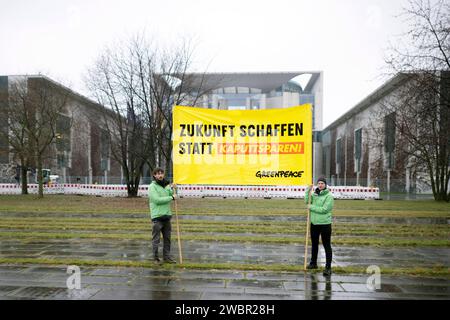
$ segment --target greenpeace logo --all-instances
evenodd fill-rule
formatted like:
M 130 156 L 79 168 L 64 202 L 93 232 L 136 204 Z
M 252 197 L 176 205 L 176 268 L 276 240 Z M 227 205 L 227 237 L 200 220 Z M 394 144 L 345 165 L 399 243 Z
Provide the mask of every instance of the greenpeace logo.
M 278 177 L 289 178 L 293 177 L 296 178 L 301 178 L 304 171 L 257 171 L 256 173 L 256 177 L 261 178 L 280 178 Z

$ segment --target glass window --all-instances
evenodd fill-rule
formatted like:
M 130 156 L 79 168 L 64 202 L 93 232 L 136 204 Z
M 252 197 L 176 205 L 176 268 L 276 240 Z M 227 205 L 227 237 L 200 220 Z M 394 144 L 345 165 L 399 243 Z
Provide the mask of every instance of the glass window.
M 236 93 L 236 88 L 234 87 L 228 87 L 224 88 L 224 93 Z
M 385 152 L 393 152 L 395 148 L 395 116 L 396 118 L 395 112 L 385 116 L 384 123 L 385 138 L 384 142 L 385 148 Z
M 362 144 L 362 130 L 361 128 L 357 130 L 356 129 L 354 136 L 354 146 L 355 162 L 355 170 L 356 172 L 360 172 L 361 168 L 361 164 Z
M 71 126 L 71 119 L 68 117 L 63 115 L 59 115 L 56 122 L 56 141 L 57 151 L 70 151 L 71 147 L 70 143 L 71 139 L 71 134 L 70 130 Z
M 250 93 L 250 91 L 248 87 L 238 87 L 237 89 L 237 93 Z
M 336 164 L 340 164 L 341 162 L 342 150 L 342 139 L 340 138 L 336 140 Z
M 109 133 L 105 130 L 101 130 L 100 143 L 101 161 L 100 165 L 102 171 L 109 170 L 109 166 L 110 148 L 110 138 Z

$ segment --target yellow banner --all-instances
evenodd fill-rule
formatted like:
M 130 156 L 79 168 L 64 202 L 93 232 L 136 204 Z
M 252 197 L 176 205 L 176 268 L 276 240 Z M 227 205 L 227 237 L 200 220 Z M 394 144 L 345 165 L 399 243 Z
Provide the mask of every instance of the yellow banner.
M 248 185 L 306 185 L 312 183 L 312 107 L 310 103 L 301 106 L 279 109 L 253 110 L 218 110 L 179 106 L 174 106 L 173 117 L 173 148 L 174 182 L 180 184 Z

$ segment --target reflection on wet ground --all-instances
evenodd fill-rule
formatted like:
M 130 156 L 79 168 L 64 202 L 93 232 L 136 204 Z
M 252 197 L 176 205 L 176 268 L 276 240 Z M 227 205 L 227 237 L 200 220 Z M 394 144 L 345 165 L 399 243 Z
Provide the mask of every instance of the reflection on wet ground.
M 116 240 L 112 243 L 108 240 L 97 240 L 93 242 L 89 240 L 66 241 L 62 240 L 45 240 L 22 242 L 18 240 L 5 240 L 0 243 L 0 258 L 20 257 L 25 258 L 59 258 L 64 257 L 100 259 L 104 260 L 145 261 L 151 259 L 151 248 L 149 241 L 123 240 Z M 233 263 L 246 263 L 255 264 L 259 263 L 297 265 L 303 263 L 304 246 L 296 244 L 268 244 L 240 243 L 238 247 L 235 243 L 191 241 L 182 241 L 183 257 L 186 262 Z M 450 248 L 417 247 L 411 248 L 385 248 L 367 247 L 333 246 L 333 265 L 338 266 L 367 266 L 373 264 L 383 267 L 406 267 L 411 266 L 426 267 L 450 265 Z M 319 247 L 319 262 L 325 263 L 325 255 L 322 247 Z M 173 246 L 173 256 L 178 256 L 178 246 Z
M 101 268 L 87 267 L 81 268 L 81 289 L 67 289 L 66 282 L 68 275 L 65 267 L 25 266 L 0 266 L 0 299 L 178 299 L 274 299 L 310 299 L 314 300 L 359 299 L 448 299 L 450 295 L 448 280 L 411 277 L 403 277 L 381 276 L 381 285 L 377 288 L 367 284 L 368 275 L 333 275 L 327 278 L 318 273 L 309 273 L 221 271 L 171 270 L 152 270 L 141 268 Z

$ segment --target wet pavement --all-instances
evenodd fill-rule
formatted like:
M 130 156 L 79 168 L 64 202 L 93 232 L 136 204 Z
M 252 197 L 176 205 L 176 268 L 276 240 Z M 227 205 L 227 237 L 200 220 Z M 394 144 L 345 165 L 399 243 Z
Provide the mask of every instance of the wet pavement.
M 366 268 L 374 264 L 381 269 L 381 287 L 375 290 L 367 286 L 368 274 L 334 274 L 329 278 L 323 277 L 321 273 L 212 270 L 204 271 L 177 268 L 172 270 L 157 268 L 143 268 L 81 267 L 81 289 L 68 289 L 66 282 L 69 276 L 67 266 L 29 265 L 0 265 L 0 299 L 165 299 L 186 300 L 219 299 L 271 300 L 296 299 L 450 299 L 450 277 L 437 278 L 383 275 L 383 268 L 450 268 L 450 247 L 405 247 L 341 246 L 333 245 L 333 266 Z M 61 239 L 18 239 L 9 236 L 0 239 L 0 259 L 16 258 L 81 260 L 114 262 L 119 261 L 145 262 L 151 260 L 151 245 L 150 240 L 112 239 L 83 239 L 79 238 Z M 298 266 L 303 266 L 304 245 L 299 244 L 260 244 L 252 242 L 219 242 L 190 240 L 182 241 L 183 259 L 186 263 L 223 263 Z M 449 225 L 449 218 L 439 218 L 337 217 L 337 223 L 424 224 Z M 32 213 L 0 213 L 1 218 L 47 217 L 56 218 L 88 218 L 135 219 L 148 219 L 148 214 Z M 303 217 L 287 216 L 206 216 L 182 215 L 181 219 L 225 221 L 293 221 L 303 221 Z M 318 263 L 323 266 L 325 259 L 324 249 L 320 246 Z M 172 256 L 178 257 L 177 243 L 172 241 Z M 5 229 L 2 231 L 14 233 L 14 229 Z M 94 232 L 109 232 L 81 230 L 83 233 Z M 121 230 L 132 235 L 134 231 Z M 200 235 L 211 234 L 206 231 Z M 46 229 L 36 230 L 42 233 Z M 71 234 L 77 230 L 69 230 Z M 272 234 L 263 237 L 276 236 Z M 24 232 L 36 231 L 31 229 Z
M 445 279 L 381 276 L 381 286 L 378 290 L 367 285 L 368 275 L 334 275 L 324 278 L 320 273 L 256 272 L 233 271 L 155 270 L 144 268 L 106 268 L 82 267 L 80 275 L 80 289 L 67 289 L 67 267 L 61 266 L 50 267 L 46 266 L 33 265 L 31 266 L 0 266 L 0 299 L 120 299 L 143 300 L 152 299 L 165 300 L 169 299 L 180 300 L 228 299 L 263 300 L 284 300 L 311 299 L 315 300 L 370 299 L 437 299 L 448 300 L 450 296 L 449 281 Z
M 149 261 L 151 257 L 151 246 L 149 241 L 125 240 L 101 240 L 84 239 L 72 240 L 42 240 L 25 242 L 10 239 L 0 242 L 0 258 L 44 258 L 48 259 L 61 258 L 132 261 Z M 182 241 L 183 255 L 184 262 L 257 264 L 261 263 L 269 265 L 273 264 L 296 265 L 303 264 L 304 246 L 295 244 L 268 244 L 240 243 L 237 247 L 236 243 L 220 242 Z M 381 268 L 388 267 L 388 268 L 450 266 L 450 248 L 420 247 L 388 248 L 337 246 L 333 246 L 333 266 L 362 266 L 377 265 Z M 320 246 L 318 262 L 325 264 L 325 254 L 322 246 Z M 178 246 L 173 242 L 172 254 L 178 258 Z

